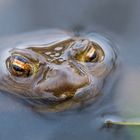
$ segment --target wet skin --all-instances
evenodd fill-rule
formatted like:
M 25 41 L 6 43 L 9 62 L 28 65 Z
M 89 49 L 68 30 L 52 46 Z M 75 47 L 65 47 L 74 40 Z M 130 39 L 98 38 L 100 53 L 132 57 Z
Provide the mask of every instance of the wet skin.
M 86 103 L 93 102 L 102 89 L 104 81 L 115 68 L 117 64 L 117 56 L 115 48 L 111 41 L 104 37 L 96 33 L 85 34 L 77 37 L 74 33 L 70 33 L 65 31 L 57 30 L 49 30 L 42 33 L 37 33 L 25 35 L 21 35 L 18 37 L 13 38 L 4 46 L 4 44 L 0 50 L 1 56 L 0 62 L 1 63 L 0 78 L 0 89 L 20 97 L 26 101 L 39 110 L 54 111 L 61 111 L 72 108 L 78 107 L 82 104 Z

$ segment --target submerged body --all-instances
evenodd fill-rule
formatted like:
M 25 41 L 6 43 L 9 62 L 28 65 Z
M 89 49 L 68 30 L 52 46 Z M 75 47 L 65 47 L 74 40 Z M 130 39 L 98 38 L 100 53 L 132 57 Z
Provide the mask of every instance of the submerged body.
M 1 55 L 0 61 L 1 65 L 0 70 L 0 90 L 5 91 L 20 97 L 24 99 L 34 106 L 39 109 L 44 109 L 47 111 L 60 111 L 79 106 L 85 103 L 93 102 L 95 98 L 99 95 L 104 85 L 105 79 L 113 72 L 116 67 L 117 63 L 117 56 L 114 44 L 106 38 L 96 33 L 84 34 L 80 36 L 76 36 L 74 33 L 65 31 L 57 30 L 47 30 L 47 31 L 29 34 L 27 35 L 20 35 L 19 37 L 11 38 L 11 41 L 1 45 L 0 51 Z

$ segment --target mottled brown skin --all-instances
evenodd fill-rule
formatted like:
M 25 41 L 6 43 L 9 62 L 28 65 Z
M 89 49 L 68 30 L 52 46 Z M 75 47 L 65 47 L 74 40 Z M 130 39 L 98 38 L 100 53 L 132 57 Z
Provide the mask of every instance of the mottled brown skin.
M 93 33 L 87 35 L 83 35 L 79 37 L 75 36 L 74 33 L 70 33 L 65 31 L 57 30 L 48 30 L 43 32 L 29 34 L 11 38 L 6 45 L 3 43 L 5 47 L 1 49 L 1 64 L 0 89 L 3 91 L 7 91 L 10 93 L 20 97 L 24 99 L 36 108 L 40 110 L 51 111 L 62 111 L 70 108 L 74 108 L 79 106 L 84 103 L 94 100 L 100 92 L 103 87 L 103 83 L 106 77 L 112 72 L 116 65 L 116 52 L 113 45 L 109 41 L 109 40 L 99 34 Z M 18 65 L 18 69 L 14 67 Z

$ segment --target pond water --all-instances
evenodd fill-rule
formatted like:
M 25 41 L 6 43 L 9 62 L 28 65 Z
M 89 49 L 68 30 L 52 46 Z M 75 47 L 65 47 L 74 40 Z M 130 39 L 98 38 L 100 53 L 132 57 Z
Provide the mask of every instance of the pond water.
M 14 140 L 18 139 L 23 140 L 76 140 L 89 140 L 98 139 L 109 140 L 107 139 L 116 140 L 139 140 L 140 136 L 140 126 L 135 126 L 131 127 L 125 126 L 113 126 L 109 128 L 103 125 L 103 118 L 106 116 L 119 116 L 124 119 L 131 118 L 140 118 L 140 112 L 139 108 L 140 104 L 140 78 L 139 74 L 140 68 L 140 46 L 139 48 L 140 40 L 139 38 L 140 34 L 140 21 L 139 17 L 140 11 L 139 7 L 140 3 L 138 0 L 130 1 L 132 0 L 117 0 L 119 1 L 105 0 L 104 2 L 87 0 L 88 1 L 80 0 L 76 2 L 73 0 L 67 2 L 63 0 L 58 2 L 51 0 L 35 2 L 31 0 L 23 2 L 23 1 L 12 0 L 11 2 L 1 0 L 0 5 L 1 9 L 0 16 L 1 25 L 0 26 L 0 32 L 1 38 L 4 36 L 11 36 L 12 34 L 24 32 L 24 31 L 37 30 L 41 28 L 54 27 L 58 27 L 71 29 L 79 29 L 88 28 L 88 30 L 92 30 L 96 29 L 108 33 L 119 46 L 119 56 L 121 60 L 120 76 L 114 84 L 104 90 L 103 94 L 106 95 L 101 98 L 92 105 L 84 109 L 61 113 L 40 114 L 35 112 L 29 107 L 25 105 L 18 99 L 7 94 L 0 92 L 0 140 Z

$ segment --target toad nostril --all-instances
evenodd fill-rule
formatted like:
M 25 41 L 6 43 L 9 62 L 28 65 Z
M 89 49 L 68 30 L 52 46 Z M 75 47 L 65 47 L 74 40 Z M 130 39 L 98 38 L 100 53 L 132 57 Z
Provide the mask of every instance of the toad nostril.
M 46 78 L 58 78 L 56 77 L 62 78 L 66 78 L 66 74 L 67 75 L 63 70 L 59 69 L 51 69 L 53 70 L 49 70 L 46 76 L 48 77 Z

